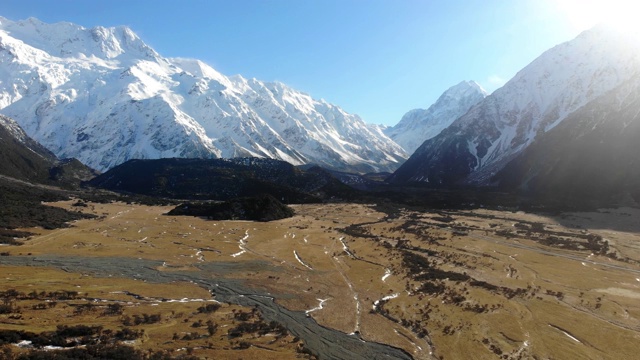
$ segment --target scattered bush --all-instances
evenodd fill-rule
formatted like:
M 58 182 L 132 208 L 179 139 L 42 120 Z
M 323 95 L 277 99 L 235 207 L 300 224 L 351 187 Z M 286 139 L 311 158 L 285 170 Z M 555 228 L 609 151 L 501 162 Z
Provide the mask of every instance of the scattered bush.
M 199 313 L 212 313 L 218 310 L 221 306 L 220 304 L 213 303 L 211 304 L 207 304 L 204 306 L 202 306 L 197 309 Z

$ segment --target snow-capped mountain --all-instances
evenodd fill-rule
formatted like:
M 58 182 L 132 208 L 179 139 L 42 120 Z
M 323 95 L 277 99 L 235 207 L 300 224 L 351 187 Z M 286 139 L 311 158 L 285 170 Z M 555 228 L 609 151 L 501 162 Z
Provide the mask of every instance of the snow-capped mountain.
M 640 204 L 640 140 L 640 73 L 627 81 L 575 111 L 558 125 L 535 140 L 530 146 L 511 161 L 492 179 L 503 189 L 512 190 L 517 189 L 540 198 L 554 199 L 568 203 L 582 202 L 588 205 L 599 202 L 632 198 Z
M 132 158 L 154 158 L 185 157 L 202 158 L 252 156 L 280 159 L 296 164 L 313 163 L 336 169 L 362 171 L 383 171 L 395 169 L 408 155 L 378 128 L 367 124 L 356 115 L 349 114 L 338 107 L 290 88 L 280 83 L 267 83 L 239 76 L 227 77 L 199 60 L 164 58 L 143 42 L 134 32 L 125 27 L 87 29 L 71 23 L 47 24 L 33 18 L 16 22 L 0 18 L 0 112 L 16 119 L 29 135 L 51 150 L 59 157 L 75 157 L 94 168 L 105 170 Z
M 581 34 L 577 38 L 548 50 L 523 69 L 505 85 L 488 96 L 438 135 L 422 144 L 411 157 L 388 180 L 392 182 L 399 183 L 410 181 L 428 182 L 434 184 L 447 184 L 464 183 L 487 184 L 492 176 L 536 139 L 562 122 L 571 113 L 637 74 L 640 69 L 640 44 L 637 39 L 605 26 L 598 26 Z
M 473 81 L 463 81 L 445 91 L 438 99 L 438 100 L 427 109 L 415 109 L 408 112 L 403 116 L 399 123 L 392 127 L 386 128 L 383 132 L 401 146 L 410 154 L 414 152 L 423 142 L 437 135 L 459 117 L 465 114 L 471 107 L 479 102 L 487 96 L 486 91 L 480 87 L 480 85 Z

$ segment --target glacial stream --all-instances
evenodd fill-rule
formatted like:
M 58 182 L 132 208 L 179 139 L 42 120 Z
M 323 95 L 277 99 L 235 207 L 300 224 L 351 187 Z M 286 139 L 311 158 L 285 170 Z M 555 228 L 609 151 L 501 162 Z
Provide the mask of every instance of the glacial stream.
M 258 269 L 262 267 L 272 267 L 268 262 L 256 262 L 252 264 L 227 263 L 223 262 L 197 264 L 201 271 L 195 272 L 178 271 L 174 272 L 155 270 L 163 265 L 161 261 L 126 258 L 91 258 L 52 256 L 10 256 L 0 258 L 0 265 L 31 266 L 51 267 L 77 273 L 89 274 L 95 277 L 117 277 L 132 278 L 149 282 L 164 283 L 176 281 L 190 281 L 210 290 L 218 301 L 250 307 L 257 307 L 267 321 L 275 321 L 283 325 L 292 334 L 302 339 L 306 347 L 321 359 L 413 359 L 410 354 L 401 349 L 378 343 L 365 341 L 360 338 L 358 334 L 350 335 L 322 326 L 302 311 L 291 311 L 277 304 L 274 300 L 273 296 L 245 286 L 240 280 L 225 279 L 222 275 L 241 269 L 254 266 Z

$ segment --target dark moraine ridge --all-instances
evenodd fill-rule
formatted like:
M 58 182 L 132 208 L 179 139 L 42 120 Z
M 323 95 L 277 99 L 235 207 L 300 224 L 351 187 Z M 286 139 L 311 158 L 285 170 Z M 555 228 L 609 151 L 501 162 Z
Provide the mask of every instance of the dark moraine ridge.
M 162 261 L 145 260 L 126 258 L 92 258 L 43 255 L 45 256 L 14 256 L 0 258 L 0 265 L 53 267 L 71 272 L 89 273 L 97 277 L 106 277 L 110 276 L 130 278 L 159 283 L 178 281 L 191 281 L 212 291 L 218 301 L 252 307 L 257 307 L 267 321 L 275 321 L 285 326 L 290 333 L 302 339 L 306 347 L 321 359 L 414 359 L 409 353 L 401 349 L 378 343 L 364 341 L 357 336 L 350 335 L 321 326 L 303 312 L 290 311 L 273 301 L 273 296 L 247 287 L 237 280 L 208 277 L 207 274 L 226 274 L 245 266 L 272 267 L 267 262 L 255 262 L 255 264 L 245 264 L 217 262 L 200 266 L 201 272 L 160 272 L 155 269 L 161 265 Z M 277 271 L 277 267 L 270 270 Z
M 246 220 L 267 222 L 292 217 L 294 213 L 293 209 L 285 205 L 269 194 L 264 194 L 254 197 L 246 197 L 229 200 L 222 203 L 184 203 L 168 212 L 167 215 L 199 216 L 214 220 Z

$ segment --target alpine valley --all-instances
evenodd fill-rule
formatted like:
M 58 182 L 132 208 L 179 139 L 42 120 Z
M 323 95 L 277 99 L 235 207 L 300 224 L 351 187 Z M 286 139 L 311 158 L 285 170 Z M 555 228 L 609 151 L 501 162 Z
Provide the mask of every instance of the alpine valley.
M 433 105 L 409 111 L 394 127 L 373 126 L 333 105 L 280 84 L 223 75 L 199 60 L 162 57 L 126 27 L 88 29 L 69 23 L 46 24 L 33 18 L 17 22 L 0 18 L 0 359 L 126 359 L 130 360 L 279 359 L 637 359 L 640 335 L 640 160 L 640 40 L 601 25 L 543 53 L 500 88 L 489 95 L 474 81 L 463 81 L 445 91 Z

